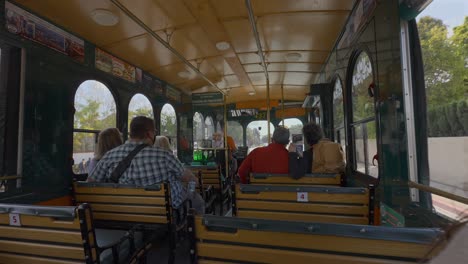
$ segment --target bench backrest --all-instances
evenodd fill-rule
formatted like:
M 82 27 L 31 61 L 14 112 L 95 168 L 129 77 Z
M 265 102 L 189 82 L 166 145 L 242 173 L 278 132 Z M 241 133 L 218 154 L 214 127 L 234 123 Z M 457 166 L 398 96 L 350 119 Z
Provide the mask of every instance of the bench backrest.
M 86 263 L 99 263 L 99 259 L 96 247 L 96 240 L 94 231 L 92 214 L 89 206 L 85 204 L 75 207 L 71 206 L 63 207 L 41 206 L 10 204 L 0 204 L 0 263 L 30 263 L 34 264 L 51 263 L 67 263 L 71 264 Z
M 86 203 L 90 204 L 93 209 L 94 219 L 98 221 L 112 221 L 126 223 L 155 224 L 165 224 L 169 223 L 171 218 L 170 195 L 167 184 L 160 184 L 144 187 L 133 185 L 129 185 L 109 183 L 74 182 L 74 196 L 76 204 Z
M 200 217 L 191 215 L 189 219 L 189 231 L 192 237 L 191 241 L 192 263 L 208 263 L 239 262 L 272 263 L 342 263 L 355 264 L 378 263 L 411 263 L 424 258 L 431 248 L 434 240 L 443 232 L 438 229 L 422 228 L 397 228 L 374 226 L 334 224 L 238 218 L 205 215 Z
M 369 201 L 373 201 L 373 190 L 366 188 L 323 186 L 294 186 L 272 185 L 259 185 L 241 184 L 236 186 L 233 201 L 233 214 L 242 217 L 281 220 L 306 221 L 334 223 L 359 224 L 373 224 L 373 213 L 372 206 Z
M 302 177 L 298 179 L 293 178 L 287 174 L 281 174 L 259 173 L 250 173 L 250 184 L 269 184 L 292 185 L 338 185 L 343 185 L 343 178 L 341 174 L 317 173 L 307 174 Z

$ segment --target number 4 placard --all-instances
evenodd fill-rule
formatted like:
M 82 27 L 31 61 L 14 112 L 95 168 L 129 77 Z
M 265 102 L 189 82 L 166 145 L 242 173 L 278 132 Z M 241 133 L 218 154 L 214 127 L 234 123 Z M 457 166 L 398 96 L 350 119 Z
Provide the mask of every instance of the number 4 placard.
M 21 226 L 20 215 L 15 213 L 11 213 L 10 215 L 9 213 L 9 224 L 12 226 Z
M 297 192 L 297 201 L 300 202 L 308 202 L 308 193 L 306 192 Z

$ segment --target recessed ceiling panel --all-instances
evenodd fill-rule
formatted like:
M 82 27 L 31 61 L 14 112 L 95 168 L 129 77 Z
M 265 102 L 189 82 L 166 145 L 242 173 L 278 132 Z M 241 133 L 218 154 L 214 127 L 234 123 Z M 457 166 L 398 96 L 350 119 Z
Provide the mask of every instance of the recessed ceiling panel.
M 341 31 L 347 17 L 347 13 L 295 13 L 293 14 L 280 14 L 270 15 L 259 18 L 258 22 L 259 26 L 262 30 L 267 47 L 271 50 L 300 50 L 323 51 L 330 51 L 333 47 L 338 35 Z

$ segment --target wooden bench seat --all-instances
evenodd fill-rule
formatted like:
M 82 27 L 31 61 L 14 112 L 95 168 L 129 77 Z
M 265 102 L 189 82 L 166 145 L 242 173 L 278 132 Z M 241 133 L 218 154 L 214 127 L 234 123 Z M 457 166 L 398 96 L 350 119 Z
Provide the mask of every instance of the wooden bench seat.
M 80 204 L 85 203 L 90 204 L 93 209 L 93 216 L 98 227 L 109 228 L 129 229 L 136 225 L 140 225 L 146 230 L 145 234 L 153 239 L 157 239 L 169 233 L 170 243 L 170 258 L 175 258 L 175 253 L 177 242 L 186 229 L 186 215 L 188 211 L 188 205 L 184 204 L 181 208 L 177 210 L 172 208 L 171 204 L 170 189 L 168 183 L 163 183 L 145 187 L 134 185 L 107 183 L 81 182 L 74 182 L 73 186 L 75 203 Z
M 233 215 L 241 217 L 281 220 L 305 221 L 356 224 L 373 224 L 373 206 L 374 194 L 373 189 L 348 187 L 322 186 L 294 186 L 272 185 L 259 185 L 241 184 L 236 186 L 233 196 Z
M 250 184 L 261 184 L 259 185 L 267 184 L 290 185 L 299 185 L 303 186 L 308 185 L 332 185 L 343 186 L 343 175 L 339 174 L 319 173 L 306 174 L 302 177 L 298 179 L 293 179 L 290 175 L 286 174 L 257 173 L 256 173 L 250 173 Z
M 92 212 L 89 204 L 83 204 L 79 206 L 62 206 L 58 207 L 10 204 L 0 204 L 0 263 L 4 264 L 19 263 L 39 264 L 60 263 L 72 264 L 85 263 L 123 263 L 131 260 L 132 254 L 139 252 L 141 258 L 145 257 L 142 253 L 146 247 L 141 239 L 141 235 L 134 230 L 123 232 L 117 229 L 115 233 L 110 230 L 105 235 L 99 229 L 95 229 Z
M 425 257 L 430 250 L 435 239 L 443 233 L 439 229 L 421 228 L 397 228 L 374 226 L 301 222 L 227 217 L 204 215 L 206 216 L 190 216 L 189 218 L 189 232 L 191 231 L 191 241 L 192 263 L 305 263 L 348 264 L 393 263 L 414 263 Z
M 199 180 L 199 185 L 202 189 L 201 188 L 201 193 L 206 202 L 209 203 L 205 206 L 210 209 L 212 204 L 209 202 L 214 199 L 217 200 L 220 207 L 220 215 L 223 215 L 224 211 L 224 205 L 226 204 L 231 205 L 231 183 L 230 178 L 225 178 L 221 172 L 219 166 L 192 166 L 190 168 L 194 174 L 197 173 Z M 209 191 L 205 191 L 211 189 L 209 188 L 214 188 L 214 192 L 216 197 L 211 196 Z

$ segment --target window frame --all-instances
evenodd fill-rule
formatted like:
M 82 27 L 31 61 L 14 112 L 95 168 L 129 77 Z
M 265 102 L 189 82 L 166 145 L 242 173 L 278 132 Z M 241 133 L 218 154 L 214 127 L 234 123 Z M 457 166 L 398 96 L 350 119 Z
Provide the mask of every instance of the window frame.
M 90 129 L 75 128 L 74 121 L 75 121 L 76 109 L 75 104 L 77 92 L 82 84 L 88 81 L 92 81 L 101 83 L 110 93 L 111 94 L 114 101 L 116 107 L 115 120 L 115 127 L 118 127 L 119 113 L 119 107 L 118 100 L 116 100 L 116 95 L 110 86 L 107 85 L 106 82 L 96 79 L 85 79 L 85 80 L 80 82 L 80 83 L 77 87 L 74 92 L 73 101 L 73 107 L 74 111 L 73 116 L 72 142 L 72 157 L 74 153 L 74 146 L 73 142 L 75 133 L 79 133 L 94 134 L 94 144 L 96 145 L 98 140 L 98 136 L 101 131 L 102 130 Z M 86 174 L 75 174 L 72 167 L 71 171 L 74 176 L 75 177 L 79 175 L 88 175 Z M 72 166 L 74 165 L 73 163 Z
M 354 121 L 353 96 L 353 77 L 356 64 L 361 54 L 365 53 L 368 57 L 372 68 L 372 82 L 375 84 L 377 80 L 375 63 L 370 51 L 366 46 L 362 45 L 360 47 L 354 50 L 348 63 L 346 79 L 346 88 L 344 92 L 345 113 L 348 113 L 345 117 L 345 124 L 346 128 L 345 135 L 349 135 L 346 139 L 347 145 L 346 154 L 348 163 L 351 162 L 351 169 L 353 174 L 365 176 L 376 181 L 377 185 L 380 180 L 381 170 L 381 164 L 380 160 L 377 161 L 378 175 L 375 177 L 369 174 L 368 145 L 367 124 L 373 121 L 375 122 L 376 129 L 375 133 L 376 133 L 377 154 L 381 153 L 380 152 L 379 124 L 378 117 L 378 109 L 376 104 L 376 100 L 378 93 L 378 86 L 375 85 L 373 98 L 374 114 L 375 115 Z M 356 159 L 357 155 L 356 138 L 354 129 L 359 126 L 360 126 L 363 132 L 364 156 L 365 172 L 358 171 Z

